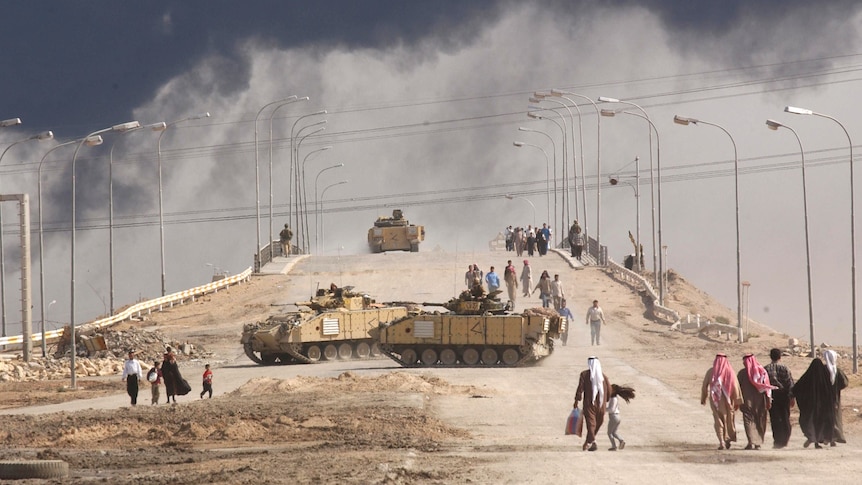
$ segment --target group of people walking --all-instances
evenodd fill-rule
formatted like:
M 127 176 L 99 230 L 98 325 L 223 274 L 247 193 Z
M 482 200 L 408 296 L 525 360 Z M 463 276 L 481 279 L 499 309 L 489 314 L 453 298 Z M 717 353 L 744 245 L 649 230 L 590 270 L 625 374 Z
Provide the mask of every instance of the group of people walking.
M 151 405 L 157 405 L 160 399 L 160 385 L 164 384 L 167 397 L 167 403 L 176 403 L 176 396 L 182 396 L 191 392 L 191 387 L 181 374 L 177 362 L 176 356 L 171 347 L 167 346 L 162 361 L 155 361 L 147 374 L 147 381 L 151 386 Z M 143 380 L 143 374 L 140 362 L 136 359 L 134 350 L 129 350 L 128 357 L 124 364 L 122 380 L 126 382 L 127 392 L 131 399 L 131 405 L 136 407 L 139 390 L 139 381 Z M 201 399 L 207 394 L 212 398 L 212 387 L 213 373 L 210 364 L 206 364 L 202 379 L 202 386 L 203 390 L 200 394 Z
M 823 360 L 814 357 L 805 373 L 795 383 L 789 369 L 779 362 L 783 353 L 778 349 L 771 349 L 770 354 L 771 363 L 765 366 L 760 365 L 753 354 L 746 354 L 743 358 L 743 369 L 735 374 L 725 354 L 717 354 L 711 368 L 707 371 L 703 381 L 701 396 L 702 406 L 708 401 L 713 414 L 715 432 L 719 442 L 718 450 L 730 449 L 731 443 L 737 441 L 735 422 L 735 411 L 741 411 L 747 441 L 746 450 L 759 450 L 764 441 L 768 416 L 771 423 L 773 438 L 773 448 L 782 448 L 788 445 L 792 429 L 789 410 L 795 405 L 799 405 L 799 423 L 806 440 L 804 444 L 806 448 L 813 443 L 817 449 L 825 445 L 834 446 L 838 443 L 845 443 L 840 401 L 841 390 L 847 386 L 848 382 L 846 375 L 837 365 L 838 354 L 832 350 L 823 350 Z
M 505 229 L 506 251 L 515 251 L 518 257 L 523 257 L 525 251 L 530 258 L 535 255 L 544 256 L 552 245 L 552 239 L 553 233 L 551 228 L 547 223 L 543 223 L 541 229 L 528 224 L 526 228 L 509 226 Z
M 552 280 L 547 270 L 542 272 L 536 285 L 533 285 L 532 267 L 527 259 L 525 259 L 519 275 L 517 270 L 513 264 L 512 260 L 508 260 L 504 269 L 502 282 L 506 284 L 508 298 L 514 306 L 517 298 L 517 290 L 521 288 L 523 297 L 530 297 L 538 290 L 543 309 L 552 307 L 558 311 L 566 306 L 565 302 L 566 294 L 559 274 L 555 274 Z M 475 296 L 481 296 L 485 290 L 483 285 L 487 285 L 487 292 L 491 293 L 501 288 L 501 280 L 493 265 L 485 274 L 475 263 L 468 266 L 464 278 L 467 289 Z

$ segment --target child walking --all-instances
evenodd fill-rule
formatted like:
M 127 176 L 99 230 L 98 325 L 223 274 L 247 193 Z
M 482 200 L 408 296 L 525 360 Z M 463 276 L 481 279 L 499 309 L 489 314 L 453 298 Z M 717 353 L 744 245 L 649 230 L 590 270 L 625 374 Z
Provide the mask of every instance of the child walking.
M 626 443 L 617 432 L 621 421 L 619 409 L 619 398 L 623 398 L 627 403 L 635 397 L 635 390 L 629 387 L 612 384 L 611 389 L 611 394 L 607 404 L 607 410 L 609 418 L 607 433 L 611 443 L 611 447 L 609 451 L 623 450 Z M 618 447 L 615 440 L 620 442 Z
M 148 382 L 151 382 L 151 405 L 157 405 L 160 397 L 160 388 L 162 373 L 160 368 L 161 362 L 155 360 L 153 366 L 150 370 L 147 375 Z
M 209 398 L 212 398 L 212 392 L 213 394 L 212 385 L 213 374 L 210 368 L 210 364 L 205 364 L 205 370 L 203 374 L 203 390 L 200 394 L 200 398 L 203 399 L 204 395 L 209 393 Z

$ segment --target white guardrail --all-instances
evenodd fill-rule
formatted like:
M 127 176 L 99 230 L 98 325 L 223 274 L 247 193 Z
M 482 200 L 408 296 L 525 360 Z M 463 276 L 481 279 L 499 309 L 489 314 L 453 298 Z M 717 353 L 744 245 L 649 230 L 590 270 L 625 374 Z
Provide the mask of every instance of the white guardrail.
M 639 286 L 644 288 L 647 292 L 652 300 L 653 304 L 651 309 L 653 316 L 669 322 L 675 326 L 680 322 L 680 318 L 677 312 L 669 308 L 659 305 L 658 300 L 658 296 L 648 281 L 642 276 L 609 259 L 607 267 L 617 278 L 634 286 Z
M 196 297 L 215 292 L 249 279 L 253 269 L 250 267 L 241 273 L 233 276 L 224 278 L 198 287 L 164 296 L 159 298 L 137 303 L 112 316 L 86 323 L 76 327 L 76 332 L 80 334 L 108 327 L 129 319 L 135 316 L 139 317 L 144 314 L 148 314 L 154 311 L 160 311 L 166 306 L 171 307 L 175 304 L 181 304 L 187 300 L 194 301 Z M 0 345 L 23 344 L 23 335 L 17 335 L 0 338 Z M 62 337 L 64 330 L 59 329 L 45 333 L 46 342 L 54 341 Z M 42 342 L 42 332 L 32 334 L 31 338 L 32 342 Z

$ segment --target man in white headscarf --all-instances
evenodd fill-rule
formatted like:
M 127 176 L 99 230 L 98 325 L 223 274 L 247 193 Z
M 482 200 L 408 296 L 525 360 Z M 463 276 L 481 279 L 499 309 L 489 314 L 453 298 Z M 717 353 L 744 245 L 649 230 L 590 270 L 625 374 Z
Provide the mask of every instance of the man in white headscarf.
M 607 402 L 611 393 L 609 381 L 602 371 L 601 364 L 597 357 L 588 357 L 588 369 L 581 372 L 573 406 L 577 409 L 579 401 L 584 400 L 582 413 L 586 435 L 582 450 L 597 451 L 595 440 L 597 434 L 603 424 Z
M 824 350 L 823 355 L 824 361 L 829 374 L 832 387 L 835 398 L 835 425 L 833 433 L 833 441 L 829 444 L 834 447 L 836 443 L 847 443 L 843 431 L 843 421 L 841 409 L 841 390 L 847 387 L 849 382 L 846 375 L 837 365 L 838 353 L 832 350 Z

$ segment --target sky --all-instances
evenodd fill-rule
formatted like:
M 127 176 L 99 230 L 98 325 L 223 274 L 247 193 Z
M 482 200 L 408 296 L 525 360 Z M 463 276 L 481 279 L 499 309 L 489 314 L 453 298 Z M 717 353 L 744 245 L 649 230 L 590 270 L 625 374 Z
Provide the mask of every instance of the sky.
M 22 125 L 0 128 L 0 149 L 10 148 L 0 162 L 0 192 L 29 195 L 32 221 L 34 322 L 40 322 L 38 185 L 41 166 L 45 296 L 50 330 L 70 320 L 71 160 L 76 161 L 76 323 L 109 312 L 109 188 L 113 183 L 114 308 L 161 295 L 161 273 L 158 166 L 160 159 L 166 290 L 169 294 L 208 282 L 214 272 L 240 273 L 252 264 L 259 237 L 262 245 L 288 221 L 311 250 L 328 256 L 365 252 L 367 231 L 376 218 L 401 208 L 410 221 L 427 227 L 421 250 L 482 251 L 505 226 L 548 222 L 559 235 L 574 217 L 620 261 L 633 250 L 627 232 L 636 233 L 635 157 L 639 158 L 641 240 L 650 270 L 653 266 L 653 219 L 659 219 L 667 266 L 735 310 L 737 305 L 737 239 L 742 279 L 750 284 L 745 314 L 780 331 L 809 340 L 808 268 L 811 274 L 811 309 L 818 343 L 852 344 L 850 144 L 837 119 L 855 143 L 862 126 L 854 101 L 860 83 L 862 7 L 853 1 L 583 1 L 577 2 L 459 1 L 181 2 L 96 2 L 12 2 L 4 5 L 0 119 L 22 118 Z M 20 320 L 17 206 L 8 201 L 2 206 L 7 334 L 15 334 Z M 170 123 L 165 132 L 107 133 L 99 147 L 52 147 L 134 119 L 144 125 Z M 553 89 L 578 95 L 532 103 L 530 96 Z M 296 193 L 305 193 L 310 214 L 296 225 Z M 784 113 L 787 105 L 804 107 L 835 119 Z M 598 103 L 599 96 L 638 104 L 651 120 L 626 103 Z M 704 122 L 686 127 L 673 123 L 674 114 Z M 54 141 L 21 141 L 51 129 Z M 290 166 L 304 168 L 304 187 L 298 185 Z M 776 120 L 792 129 L 768 130 L 766 119 Z M 597 116 L 597 109 L 618 110 L 614 117 Z M 806 258 L 806 212 L 811 260 Z M 611 175 L 625 182 L 611 187 Z M 187 120 L 208 111 L 209 118 Z

